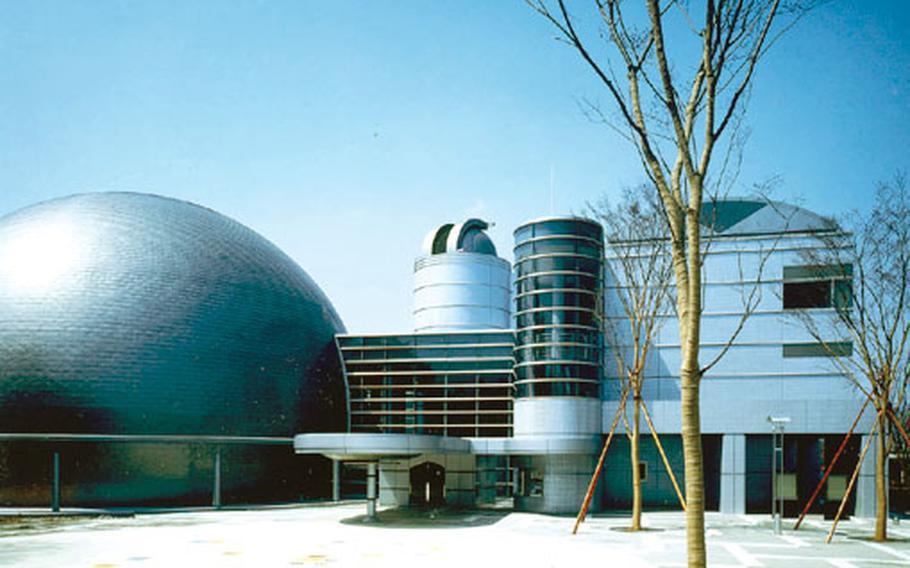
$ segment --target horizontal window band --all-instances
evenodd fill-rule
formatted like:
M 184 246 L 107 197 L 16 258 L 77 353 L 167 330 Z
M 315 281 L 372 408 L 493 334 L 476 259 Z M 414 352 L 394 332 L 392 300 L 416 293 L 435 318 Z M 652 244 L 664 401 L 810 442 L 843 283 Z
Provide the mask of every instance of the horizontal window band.
M 521 385 L 516 394 L 516 403 L 523 400 L 525 401 L 534 399 L 569 398 L 579 400 L 588 400 L 600 402 L 600 388 L 596 385 L 572 383 L 551 383 L 549 384 L 529 384 Z
M 573 252 L 548 252 L 544 253 L 536 254 L 526 256 L 516 259 L 513 265 L 513 270 L 518 268 L 523 263 L 529 261 L 550 258 L 578 258 L 592 261 L 596 263 L 602 264 L 603 257 L 598 256 L 594 256 Z
M 820 307 L 818 308 L 802 308 L 786 309 L 764 310 L 757 310 L 750 313 L 749 319 L 758 316 L 788 316 L 792 317 L 798 313 L 803 312 L 822 314 L 829 312 L 836 317 L 836 309 L 832 307 Z M 739 311 L 719 312 L 709 312 L 707 311 L 702 313 L 702 319 L 708 318 L 729 317 L 742 317 L 743 312 Z M 617 314 L 606 315 L 604 319 L 614 321 L 627 321 L 628 317 Z M 678 319 L 676 315 L 672 312 L 668 314 L 660 314 L 656 316 L 658 319 L 673 320 Z
M 786 342 L 778 340 L 774 341 L 767 341 L 737 342 L 731 345 L 731 352 L 737 348 L 746 347 L 773 348 L 788 344 L 801 344 L 807 342 Z M 678 350 L 681 344 L 675 343 L 659 343 L 655 342 L 651 346 L 660 349 Z M 704 342 L 700 344 L 700 348 L 722 348 L 726 346 L 726 342 Z M 629 344 L 612 346 L 620 348 L 631 349 Z M 839 343 L 833 341 L 830 343 Z
M 534 243 L 543 242 L 551 240 L 559 240 L 568 239 L 582 241 L 594 244 L 603 248 L 603 241 L 595 238 L 584 235 L 572 234 L 553 234 L 549 235 L 536 236 L 517 242 L 513 247 L 513 251 L 517 248 L 527 243 Z
M 599 313 L 600 310 L 576 306 L 552 306 L 548 307 L 543 307 L 531 308 L 515 312 L 516 318 L 522 315 L 534 313 L 553 312 L 583 312 L 602 317 Z
M 836 371 L 826 372 L 817 371 L 816 370 L 803 372 L 775 372 L 753 373 L 709 373 L 703 377 L 706 381 L 717 380 L 735 380 L 746 379 L 769 380 L 779 379 L 786 380 L 812 380 L 814 379 L 825 380 L 832 378 L 843 378 L 844 374 Z M 649 381 L 670 381 L 677 382 L 681 380 L 678 375 L 645 375 L 642 380 Z M 614 376 L 605 377 L 605 381 L 619 381 L 620 379 Z
M 453 286 L 461 288 L 466 287 L 472 288 L 477 287 L 490 288 L 500 290 L 507 292 L 510 290 L 510 286 L 504 286 L 492 281 L 492 279 L 488 279 L 483 281 L 441 280 L 435 280 L 429 283 L 419 285 L 414 287 L 413 290 L 415 293 L 426 289 L 437 288 L 447 286 Z
M 844 341 L 840 342 L 831 342 L 824 344 L 819 342 L 809 343 L 791 343 L 782 345 L 782 357 L 787 358 L 831 357 L 850 357 L 853 353 L 853 344 L 849 341 Z
M 600 332 L 600 327 L 572 323 L 572 324 L 561 323 L 559 324 L 537 324 L 520 328 L 516 328 L 516 333 L 538 330 L 551 329 L 575 329 L 590 332 Z
M 477 303 L 441 303 L 434 305 L 425 306 L 412 310 L 412 314 L 415 315 L 420 314 L 424 312 L 442 309 L 457 308 L 473 308 L 506 313 L 511 311 L 507 308 L 497 307 L 488 302 L 479 302 Z
M 553 270 L 551 271 L 542 271 L 519 276 L 516 276 L 513 281 L 516 284 L 522 280 L 538 276 L 581 276 L 597 278 L 598 274 L 586 271 L 566 270 Z
M 502 374 L 509 373 L 509 370 L 501 369 L 478 369 L 474 370 L 425 370 L 403 371 L 347 371 L 346 374 L 350 376 L 404 376 L 408 375 L 421 376 L 428 376 L 432 375 L 441 376 L 445 375 L 486 374 Z
M 596 297 L 600 295 L 595 290 L 576 288 L 540 288 L 533 290 L 515 294 L 513 300 L 518 300 L 525 297 L 549 293 L 570 293 L 587 294 Z
M 454 431 L 471 430 L 479 431 L 488 430 L 512 429 L 512 422 L 500 423 L 496 422 L 490 423 L 433 423 L 410 424 L 402 423 L 390 423 L 364 422 L 351 425 L 354 432 L 363 433 L 370 433 L 381 432 L 385 430 L 426 430 L 450 432 Z
M 510 361 L 514 360 L 514 356 L 495 356 L 485 357 L 482 356 L 478 357 L 453 357 L 431 358 L 422 357 L 389 359 L 359 359 L 345 358 L 345 363 L 350 365 L 353 364 L 372 364 L 370 365 L 381 364 L 411 363 L 420 362 L 467 362 L 476 361 L 480 362 L 501 361 Z
M 785 281 L 798 280 L 820 280 L 843 279 L 851 279 L 853 275 L 853 268 L 852 264 L 832 264 L 828 265 L 792 265 L 783 267 L 783 277 Z
M 345 334 L 336 334 L 335 339 L 342 341 L 352 339 L 360 339 L 364 338 L 375 339 L 380 338 L 384 339 L 389 338 L 417 338 L 457 336 L 475 335 L 479 336 L 486 335 L 508 334 L 508 330 L 494 329 L 477 329 L 468 331 L 455 331 L 443 333 L 422 333 L 418 332 L 414 333 L 396 334 L 383 333 Z
M 553 342 L 548 342 L 526 343 L 517 344 L 514 348 L 516 350 L 526 350 L 536 348 L 549 347 L 553 346 L 560 347 L 577 347 L 584 348 L 603 349 L 600 343 L 563 342 L 555 341 Z
M 489 343 L 467 344 L 440 344 L 424 345 L 378 346 L 341 346 L 341 350 L 345 352 L 370 351 L 382 351 L 386 350 L 391 351 L 406 349 L 473 349 L 496 348 L 502 348 L 514 346 L 514 342 L 507 342 L 505 343 Z
M 411 389 L 418 388 L 422 389 L 433 388 L 465 389 L 484 388 L 508 388 L 512 383 L 511 377 L 508 382 L 494 383 L 474 383 L 470 384 L 454 383 L 449 383 L 445 384 L 441 383 L 422 384 L 418 383 L 384 384 L 363 384 L 357 381 L 349 387 L 356 390 L 365 389 Z
M 713 242 L 723 243 L 734 242 L 750 242 L 767 241 L 768 246 L 774 246 L 774 249 L 766 248 L 721 249 L 709 248 L 704 254 L 710 255 L 739 254 L 759 254 L 766 255 L 772 253 L 776 254 L 790 252 L 817 251 L 819 246 L 808 243 L 802 245 L 794 244 L 781 246 L 780 242 L 786 240 L 796 240 L 817 239 L 817 235 L 821 234 L 839 236 L 837 231 L 795 231 L 782 233 L 747 233 L 735 235 L 719 236 L 703 236 L 702 241 L 706 243 Z M 617 249 L 624 250 L 631 248 L 639 248 L 650 240 L 632 240 L 629 246 L 623 246 L 623 242 L 612 242 L 607 250 Z M 850 246 L 847 244 L 835 247 L 839 250 L 849 250 Z M 651 253 L 646 253 L 630 257 L 648 257 Z M 611 259 L 618 258 L 618 255 L 607 255 Z M 846 233 L 840 232 L 840 236 L 849 237 Z
M 511 401 L 513 397 L 491 397 L 487 398 L 479 397 L 466 398 L 452 397 L 425 397 L 416 396 L 412 397 L 377 397 L 351 398 L 352 405 L 399 403 L 417 402 L 424 403 L 438 403 L 440 404 L 461 402 L 474 404 L 486 402 L 497 403 L 506 403 Z
M 551 360 L 528 361 L 524 362 L 516 363 L 515 367 L 517 368 L 533 366 L 547 366 L 554 365 L 552 366 L 571 365 L 583 365 L 593 367 L 597 367 L 601 364 L 595 362 L 573 359 L 553 359 Z
M 420 414 L 437 416 L 442 415 L 501 415 L 506 414 L 506 411 L 500 410 L 467 410 L 463 411 L 449 410 L 432 410 L 415 409 L 411 410 L 362 410 L 358 411 L 352 410 L 352 414 L 367 415 L 420 415 Z
M 516 387 L 523 384 L 540 383 L 573 383 L 599 385 L 601 381 L 593 379 L 573 378 L 537 378 L 535 379 L 525 379 L 517 380 L 513 383 Z

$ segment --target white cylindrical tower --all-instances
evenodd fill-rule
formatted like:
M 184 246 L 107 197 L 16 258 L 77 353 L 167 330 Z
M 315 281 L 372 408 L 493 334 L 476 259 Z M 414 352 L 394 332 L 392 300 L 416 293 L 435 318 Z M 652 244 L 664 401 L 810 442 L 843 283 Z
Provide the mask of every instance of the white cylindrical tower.
M 495 247 L 485 231 L 490 226 L 480 219 L 470 219 L 458 224 L 445 224 L 430 232 L 423 243 L 423 255 L 415 261 L 414 310 L 414 327 L 416 332 L 454 331 L 468 329 L 508 329 L 510 325 L 510 263 L 497 256 Z

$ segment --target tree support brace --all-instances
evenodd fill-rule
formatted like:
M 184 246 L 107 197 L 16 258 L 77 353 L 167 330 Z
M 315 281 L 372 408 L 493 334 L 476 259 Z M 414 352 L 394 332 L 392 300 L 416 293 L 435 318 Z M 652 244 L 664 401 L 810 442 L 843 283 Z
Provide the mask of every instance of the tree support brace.
M 623 392 L 607 438 L 605 442 L 596 467 L 588 487 L 586 494 L 572 530 L 572 534 L 576 535 L 579 525 L 585 520 L 596 486 L 598 478 L 602 470 L 606 455 L 611 443 L 616 428 L 625 405 L 629 389 L 625 388 Z

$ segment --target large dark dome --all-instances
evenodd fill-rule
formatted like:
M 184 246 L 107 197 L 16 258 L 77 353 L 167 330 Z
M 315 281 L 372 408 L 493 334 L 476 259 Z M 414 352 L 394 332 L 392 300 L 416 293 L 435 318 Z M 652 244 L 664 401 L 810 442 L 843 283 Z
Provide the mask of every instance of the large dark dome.
M 309 276 L 283 252 L 253 231 L 209 209 L 173 199 L 134 193 L 99 193 L 74 196 L 42 203 L 0 218 L 0 409 L 0 432 L 49 432 L 107 434 L 192 434 L 244 436 L 288 436 L 305 431 L 339 431 L 345 429 L 345 392 L 332 336 L 344 328 L 329 301 Z

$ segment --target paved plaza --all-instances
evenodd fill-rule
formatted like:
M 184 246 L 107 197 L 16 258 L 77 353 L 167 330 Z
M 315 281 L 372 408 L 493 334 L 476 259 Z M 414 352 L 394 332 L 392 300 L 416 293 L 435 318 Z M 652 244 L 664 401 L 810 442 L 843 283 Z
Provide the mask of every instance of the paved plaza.
M 364 523 L 362 503 L 244 510 L 179 512 L 116 517 L 5 517 L 0 525 L 0 566 L 33 567 L 138 567 L 217 566 L 236 567 L 292 566 L 485 567 L 543 567 L 556 566 L 661 567 L 684 566 L 684 519 L 681 513 L 651 513 L 643 517 L 650 530 L 634 534 L 623 531 L 627 518 L 598 516 L 589 519 L 575 537 L 570 534 L 574 519 L 509 511 L 437 512 L 381 511 L 379 523 Z M 798 533 L 786 529 L 783 535 L 773 536 L 768 516 L 737 516 L 708 514 L 709 565 L 719 567 L 817 567 L 856 568 L 910 566 L 910 523 L 890 527 L 895 540 L 884 544 L 871 542 L 872 521 L 852 520 L 842 523 L 832 544 L 822 544 L 829 522 L 811 518 Z

